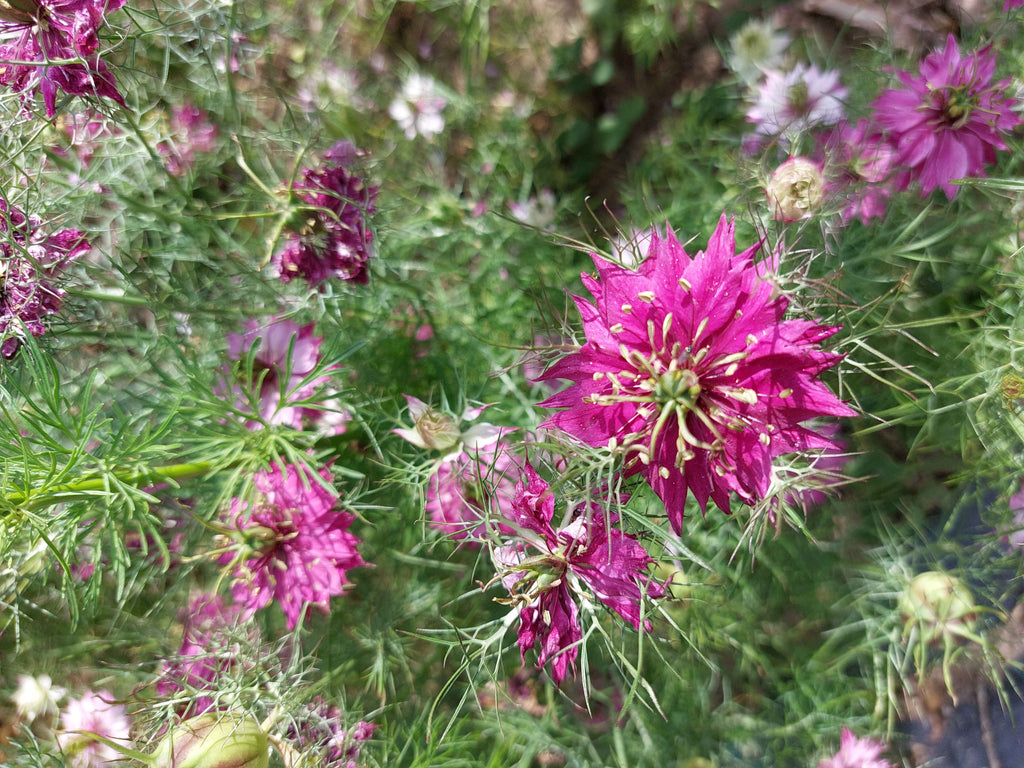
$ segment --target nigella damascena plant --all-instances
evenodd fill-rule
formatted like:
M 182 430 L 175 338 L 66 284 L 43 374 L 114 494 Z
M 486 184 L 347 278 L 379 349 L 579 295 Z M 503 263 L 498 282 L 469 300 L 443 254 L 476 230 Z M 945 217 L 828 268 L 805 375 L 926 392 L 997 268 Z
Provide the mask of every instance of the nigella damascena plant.
M 56 115 L 56 98 L 59 91 L 76 96 L 100 96 L 110 98 L 124 107 L 125 102 L 106 63 L 100 57 L 98 31 L 107 13 L 117 10 L 124 4 L 124 0 L 5 0 L 0 7 L 0 39 L 5 41 L 0 47 L 0 84 L 8 86 L 25 99 L 38 93 L 42 94 L 47 117 Z
M 273 256 L 272 264 L 279 278 L 287 283 L 299 276 L 313 287 L 319 287 L 325 281 L 332 279 L 361 283 L 368 282 L 368 262 L 372 253 L 372 233 L 367 226 L 366 218 L 374 213 L 378 187 L 370 186 L 349 170 L 359 153 L 350 141 L 337 142 L 327 153 L 322 167 L 303 169 L 301 179 L 294 183 L 291 192 L 296 201 L 296 211 L 292 218 L 284 247 Z
M 243 616 L 249 617 L 272 602 L 277 602 L 286 617 L 289 631 L 297 626 L 307 605 L 327 612 L 331 597 L 342 594 L 348 586 L 347 570 L 366 564 L 357 550 L 359 540 L 348 530 L 354 518 L 351 513 L 337 511 L 339 496 L 331 487 L 329 470 L 321 469 L 318 477 L 299 465 L 271 466 L 268 470 L 257 472 L 253 478 L 254 492 L 249 498 L 233 498 L 223 521 L 226 548 L 218 560 L 233 571 L 232 593 L 235 603 L 243 606 Z
M 91 249 L 83 233 L 75 229 L 63 229 L 51 235 L 46 233 L 38 216 L 27 216 L 17 208 L 0 199 L 0 358 L 9 359 L 14 357 L 21 345 L 26 332 L 38 338 L 46 331 L 42 319 L 59 311 L 65 292 L 51 282 L 69 265 Z
M 1017 100 L 1005 96 L 1010 79 L 992 82 L 996 64 L 996 54 L 989 46 L 969 55 L 960 53 L 954 36 L 949 34 L 945 50 L 931 52 L 920 64 L 920 75 L 916 77 L 903 70 L 897 73 L 902 87 L 886 90 L 874 102 L 874 118 L 896 148 L 896 163 L 910 169 L 901 177 L 901 187 L 906 188 L 912 180 L 917 180 L 924 196 L 938 186 L 951 200 L 959 189 L 951 182 L 966 177 L 985 177 L 984 165 L 996 162 L 996 150 L 1008 149 L 1001 136 L 1021 123 L 1021 119 L 1013 110 Z
M 787 146 L 812 128 L 836 124 L 844 115 L 844 100 L 849 92 L 840 82 L 838 73 L 834 71 L 821 71 L 814 65 L 799 64 L 787 72 L 768 71 L 764 81 L 759 87 L 757 99 L 747 112 L 747 120 L 755 125 L 756 133 L 768 137 L 779 137 Z
M 834 441 L 804 424 L 815 417 L 856 415 L 816 377 L 842 358 L 818 345 L 840 329 L 808 320 L 784 318 L 790 301 L 752 259 L 760 244 L 736 254 L 734 224 L 723 216 L 705 251 L 689 256 L 670 230 L 664 239 L 655 234 L 647 257 L 636 272 L 594 257 L 598 278 L 583 273 L 582 279 L 596 303 L 574 296 L 583 321 L 587 343 L 549 367 L 540 379 L 571 381 L 571 386 L 541 403 L 542 407 L 561 408 L 540 426 L 559 429 L 593 447 L 604 447 L 626 455 L 625 475 L 641 474 L 664 503 L 673 530 L 680 533 L 687 494 L 691 490 L 703 511 L 711 498 L 722 511 L 731 512 L 731 493 L 750 506 L 765 498 L 772 482 L 772 458 L 797 451 L 839 450 Z
M 798 156 L 789 158 L 775 170 L 769 180 L 766 191 L 769 206 L 776 219 L 785 222 L 793 222 L 810 217 L 821 204 L 824 196 L 825 181 L 821 165 L 808 158 Z
M 316 373 L 321 362 L 320 345 L 324 339 L 314 336 L 314 323 L 300 326 L 290 319 L 274 319 L 268 322 L 252 319 L 247 322 L 245 334 L 231 333 L 227 335 L 229 359 L 237 362 L 237 376 L 232 378 L 226 371 L 214 391 L 223 396 L 230 392 L 233 396 L 236 410 L 242 414 L 252 414 L 259 418 L 248 418 L 246 424 L 251 430 L 265 426 L 286 425 L 300 430 L 308 423 L 318 421 L 327 412 L 309 407 L 310 401 L 330 380 L 325 372 Z M 252 362 L 251 372 L 247 363 L 251 356 Z
M 583 635 L 579 620 L 579 603 L 592 595 L 636 629 L 649 629 L 649 622 L 640 623 L 643 597 L 654 599 L 664 596 L 664 587 L 645 573 L 653 560 L 639 542 L 618 527 L 616 515 L 596 504 L 583 505 L 565 526 L 556 530 L 552 524 L 555 512 L 555 497 L 547 483 L 527 461 L 507 518 L 517 529 L 510 542 L 493 550 L 492 557 L 502 584 L 509 590 L 509 598 L 498 600 L 519 608 L 518 642 L 523 658 L 529 649 L 538 648 L 537 667 L 548 665 L 552 679 L 558 684 L 575 665 Z

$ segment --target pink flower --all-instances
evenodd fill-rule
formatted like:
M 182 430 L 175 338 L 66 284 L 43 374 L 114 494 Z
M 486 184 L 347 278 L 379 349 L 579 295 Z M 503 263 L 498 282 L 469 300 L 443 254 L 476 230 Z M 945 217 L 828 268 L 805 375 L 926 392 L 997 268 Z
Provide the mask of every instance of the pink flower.
M 372 738 L 373 732 L 379 726 L 365 721 L 359 721 L 350 728 L 343 728 L 343 714 L 337 706 L 327 703 L 319 696 L 305 706 L 305 711 L 288 729 L 287 736 L 303 754 L 317 754 L 320 760 L 316 764 L 326 768 L 355 768 L 364 742 Z
M 760 86 L 757 101 L 747 112 L 747 120 L 756 124 L 756 132 L 768 136 L 780 136 L 787 142 L 791 142 L 801 134 L 816 126 L 836 124 L 844 115 L 843 101 L 849 91 L 839 83 L 839 73 L 832 71 L 822 72 L 814 65 L 797 64 L 791 71 L 785 73 L 775 70 L 767 71 L 764 83 Z
M 431 526 L 446 533 L 454 540 L 470 539 L 483 540 L 489 536 L 488 522 L 509 517 L 515 492 L 515 482 L 521 474 L 523 464 L 520 458 L 510 452 L 502 442 L 481 447 L 473 452 L 462 454 L 457 460 L 441 462 L 430 479 L 426 493 L 425 510 L 429 517 Z M 498 524 L 496 529 L 508 533 L 512 531 L 506 526 Z
M 20 347 L 26 331 L 36 338 L 46 332 L 41 318 L 58 312 L 65 292 L 51 284 L 50 279 L 55 277 L 72 262 L 91 249 L 83 233 L 75 229 L 64 229 L 50 236 L 42 230 L 42 220 L 36 216 L 26 216 L 23 212 L 0 198 L 0 307 L 0 357 L 12 359 Z
M 219 131 L 215 125 L 211 123 L 206 112 L 187 102 L 171 111 L 170 128 L 171 137 L 169 141 L 160 143 L 157 147 L 158 152 L 166 158 L 165 164 L 169 172 L 175 176 L 183 176 L 194 164 L 196 155 L 213 151 L 216 147 L 216 142 Z
M 884 216 L 888 199 L 892 193 L 891 177 L 895 169 L 896 150 L 877 126 L 867 120 L 861 119 L 854 126 L 843 121 L 824 141 L 828 174 L 827 190 L 831 193 L 845 198 L 846 203 L 842 211 L 842 219 L 847 222 L 856 215 L 866 226 L 872 218 Z
M 253 480 L 256 493 L 252 499 L 232 499 L 226 522 L 231 534 L 239 543 L 234 552 L 225 552 L 220 563 L 234 565 L 232 591 L 235 602 L 242 604 L 246 618 L 276 599 L 285 614 L 289 630 L 297 627 L 305 605 L 310 604 L 326 611 L 331 597 L 343 593 L 349 583 L 345 573 L 350 569 L 365 564 L 357 550 L 358 539 L 348 531 L 354 515 L 334 510 L 339 498 L 307 470 L 296 465 L 272 466 L 269 470 L 256 473 Z M 319 474 L 323 481 L 329 482 L 330 474 L 324 468 Z
M 570 523 L 557 532 L 551 525 L 556 501 L 547 484 L 527 462 L 523 481 L 518 483 L 509 518 L 519 529 L 520 538 L 512 544 L 495 549 L 493 556 L 503 584 L 510 592 L 509 604 L 521 606 L 518 640 L 522 655 L 539 644 L 538 668 L 550 662 L 551 678 L 558 684 L 577 659 L 582 633 L 578 620 L 577 598 L 586 589 L 639 631 L 641 624 L 640 614 L 642 597 L 659 598 L 665 593 L 662 586 L 643 574 L 653 560 L 638 542 L 615 526 L 616 518 L 596 505 L 578 511 Z
M 1006 0 L 1004 6 L 1004 12 L 1008 12 L 1012 8 L 1024 6 L 1024 0 Z
M 99 39 L 97 33 L 106 13 L 120 8 L 125 0 L 17 0 L 4 4 L 0 17 L 0 39 L 14 41 L 0 46 L 0 84 L 8 85 L 24 99 L 38 92 L 42 92 L 47 118 L 56 114 L 56 96 L 59 90 L 75 96 L 97 95 L 110 98 L 124 107 L 124 101 L 106 64 L 98 57 Z
M 663 501 L 673 529 L 680 533 L 687 492 L 691 490 L 703 511 L 710 497 L 722 511 L 730 512 L 730 492 L 750 506 L 765 497 L 771 483 L 773 457 L 795 451 L 831 449 L 835 443 L 802 423 L 819 415 L 850 416 L 855 414 L 815 378 L 841 358 L 817 346 L 839 329 L 807 320 L 784 320 L 788 300 L 771 280 L 762 278 L 752 258 L 759 244 L 736 254 L 733 223 L 723 216 L 705 251 L 691 258 L 669 230 L 665 240 L 655 235 L 647 258 L 636 273 L 594 257 L 599 277 L 582 276 L 597 304 L 575 296 L 588 342 L 550 367 L 541 378 L 571 380 L 571 386 L 540 404 L 544 407 L 561 408 L 540 426 L 558 428 L 594 447 L 605 446 L 626 454 L 626 475 L 641 474 Z
M 121 742 L 129 748 L 130 723 L 124 705 L 116 704 L 110 691 L 102 690 L 98 692 L 87 691 L 78 699 L 70 699 L 61 717 L 62 732 L 57 734 L 57 743 L 72 768 L 101 768 L 111 761 L 122 757 L 115 749 L 90 737 L 91 733 L 116 742 Z
M 893 764 L 880 756 L 886 746 L 881 742 L 866 738 L 858 738 L 849 729 L 844 727 L 842 732 L 840 749 L 833 757 L 823 760 L 818 764 L 818 768 L 894 768 Z
M 297 212 L 299 221 L 289 236 L 283 249 L 274 255 L 272 262 L 280 279 L 286 283 L 298 276 L 304 278 L 313 288 L 330 278 L 362 283 L 368 282 L 367 264 L 371 255 L 372 234 L 366 227 L 366 217 L 374 212 L 378 188 L 366 186 L 363 180 L 346 170 L 359 153 L 350 142 L 338 142 L 325 154 L 325 162 L 320 168 L 303 170 L 302 179 L 293 185 L 292 192 L 301 204 Z
M 241 626 L 243 606 L 225 603 L 220 595 L 201 594 L 190 601 L 183 617 L 183 634 L 181 647 L 176 657 L 164 663 L 155 689 L 162 696 L 172 696 L 183 691 L 189 692 L 188 705 L 183 715 L 189 717 L 201 714 L 213 708 L 215 700 L 209 695 L 204 695 L 202 691 L 216 689 L 216 681 L 233 666 L 238 655 L 238 636 L 247 635 L 254 641 L 259 637 L 255 628 L 250 622 L 244 631 Z
M 314 324 L 309 324 L 301 327 L 289 319 L 272 319 L 266 326 L 252 318 L 247 324 L 245 334 L 229 333 L 227 337 L 229 359 L 243 362 L 241 374 L 246 375 L 245 363 L 253 347 L 256 346 L 251 379 L 229 382 L 223 377 L 217 390 L 222 394 L 229 390 L 234 394 L 235 408 L 243 413 L 252 413 L 254 404 L 258 409 L 258 419 L 247 420 L 249 429 L 257 429 L 265 425 L 285 425 L 301 430 L 305 419 L 325 412 L 303 407 L 330 379 L 325 375 L 312 375 L 321 361 L 319 349 L 323 339 L 313 336 Z
M 997 149 L 1007 149 L 1000 134 L 1016 127 L 1022 121 L 1012 110 L 1016 100 L 1003 97 L 1010 80 L 991 83 L 997 59 L 990 46 L 966 57 L 962 56 L 951 33 L 944 51 L 934 51 L 921 61 L 919 78 L 902 71 L 897 73 L 903 87 L 885 91 L 874 102 L 875 120 L 889 135 L 897 150 L 896 163 L 909 167 L 909 173 L 901 186 L 905 189 L 912 177 L 918 179 L 923 196 L 939 186 L 951 200 L 958 191 L 952 181 L 959 178 L 985 176 L 984 165 L 995 162 Z

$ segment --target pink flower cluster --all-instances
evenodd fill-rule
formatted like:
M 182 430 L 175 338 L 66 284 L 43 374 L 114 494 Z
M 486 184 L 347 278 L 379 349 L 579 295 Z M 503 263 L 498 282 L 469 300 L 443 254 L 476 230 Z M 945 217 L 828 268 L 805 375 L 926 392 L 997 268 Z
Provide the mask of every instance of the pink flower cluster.
M 882 742 L 867 738 L 856 737 L 849 729 L 844 727 L 842 733 L 840 747 L 837 753 L 830 758 L 823 760 L 818 764 L 818 768 L 894 768 L 893 764 L 880 756 L 886 747 Z
M 306 706 L 305 716 L 301 717 L 288 730 L 288 736 L 300 751 L 305 753 L 314 749 L 320 756 L 320 762 L 316 763 L 324 768 L 357 768 L 357 761 L 364 743 L 372 738 L 377 725 L 364 721 L 360 721 L 350 728 L 343 728 L 343 714 L 337 706 L 328 704 L 319 696 Z
M 663 502 L 674 531 L 681 532 L 686 496 L 691 490 L 703 511 L 709 499 L 729 513 L 732 493 L 751 506 L 766 496 L 772 481 L 772 458 L 788 453 L 839 450 L 835 442 L 804 424 L 815 417 L 856 415 L 816 377 L 841 359 L 839 355 L 821 350 L 819 343 L 836 333 L 838 327 L 784 317 L 789 301 L 752 258 L 760 245 L 736 253 L 734 225 L 723 216 L 705 251 L 689 256 L 670 230 L 664 239 L 654 234 L 648 256 L 635 271 L 594 257 L 598 277 L 581 276 L 596 303 L 574 296 L 583 321 L 587 343 L 549 367 L 541 380 L 568 379 L 572 385 L 541 403 L 542 407 L 561 408 L 540 426 L 560 429 L 591 447 L 606 447 L 626 455 L 625 475 L 642 475 Z
M 272 263 L 280 279 L 285 283 L 302 276 L 313 288 L 331 278 L 365 284 L 368 279 L 367 264 L 371 255 L 372 234 L 367 227 L 366 218 L 374 212 L 377 187 L 367 186 L 364 181 L 347 170 L 359 153 L 350 142 L 338 142 L 326 153 L 324 166 L 313 169 L 305 169 L 291 190 L 300 203 L 295 224 L 283 248 L 274 255 Z
M 46 331 L 41 319 L 59 311 L 65 292 L 50 282 L 65 268 L 91 249 L 83 233 L 75 229 L 63 229 L 51 236 L 42 229 L 42 222 L 37 216 L 27 216 L 20 210 L 0 198 L 0 306 L 0 357 L 11 360 L 17 352 L 26 332 L 38 337 Z
M 94 738 L 93 734 L 130 748 L 130 723 L 124 705 L 116 703 L 115 697 L 107 690 L 94 691 L 88 690 L 79 699 L 70 699 L 61 715 L 61 731 L 57 736 L 57 743 L 71 768 L 101 768 L 122 757 L 114 748 Z
M 0 82 L 26 97 L 42 92 L 47 118 L 56 115 L 56 96 L 60 91 L 77 96 L 95 95 L 110 98 L 124 107 L 125 101 L 117 89 L 114 77 L 105 62 L 98 55 L 99 44 L 98 31 L 107 13 L 117 10 L 124 4 L 124 0 L 19 0 L 4 3 L 0 13 L 0 38 L 13 41 L 0 46 Z
M 236 546 L 220 556 L 220 562 L 233 569 L 232 595 L 236 603 L 242 606 L 246 617 L 276 601 L 286 616 L 289 630 L 297 626 L 308 604 L 326 611 L 331 597 L 342 594 L 348 584 L 347 571 L 365 564 L 357 550 L 358 539 L 348 531 L 354 515 L 335 510 L 340 497 L 330 488 L 330 473 L 322 468 L 318 477 L 297 465 L 271 466 L 268 470 L 256 473 L 253 479 L 255 492 L 252 498 L 233 498 L 223 521 Z
M 219 132 L 217 126 L 211 122 L 206 112 L 190 103 L 186 103 L 172 110 L 170 117 L 170 137 L 168 141 L 162 142 L 157 146 L 158 152 L 166 158 L 165 163 L 168 172 L 175 176 L 183 176 L 193 167 L 197 154 L 209 153 L 215 149 Z

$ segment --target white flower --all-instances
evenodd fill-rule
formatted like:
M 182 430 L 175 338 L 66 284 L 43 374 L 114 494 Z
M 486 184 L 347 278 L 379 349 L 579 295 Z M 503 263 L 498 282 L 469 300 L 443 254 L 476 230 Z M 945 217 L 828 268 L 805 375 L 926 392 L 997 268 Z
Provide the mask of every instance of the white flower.
M 824 197 L 825 181 L 820 164 L 804 157 L 797 156 L 789 159 L 780 165 L 772 175 L 766 190 L 768 201 L 776 220 L 791 222 L 810 217 L 811 213 L 819 206 Z
M 438 93 L 436 82 L 429 76 L 413 73 L 404 83 L 401 94 L 393 100 L 389 107 L 389 115 L 402 127 L 408 139 L 414 139 L 418 136 L 429 138 L 442 132 L 446 124 L 441 113 L 448 101 Z
M 783 56 L 791 40 L 787 33 L 776 30 L 770 22 L 757 19 L 752 19 L 730 38 L 731 51 L 727 56 L 727 63 L 739 78 L 749 85 L 754 85 L 766 71 L 778 68 L 783 63 Z
M 57 703 L 66 694 L 66 689 L 52 685 L 52 681 L 49 675 L 43 674 L 36 677 L 25 675 L 18 675 L 18 687 L 11 698 L 19 715 L 30 723 L 39 717 L 52 714 L 56 714 L 58 710 Z
M 513 202 L 509 204 L 509 209 L 513 217 L 519 221 L 533 227 L 540 229 L 545 229 L 551 226 L 554 222 L 556 210 L 556 199 L 551 189 L 544 189 L 535 197 L 529 198 L 526 203 Z
M 769 136 L 780 136 L 786 142 L 790 142 L 813 126 L 834 124 L 843 118 L 844 112 L 843 100 L 849 91 L 839 82 L 839 74 L 834 71 L 821 72 L 816 66 L 799 64 L 788 72 L 767 71 L 765 82 L 761 85 L 756 103 L 747 112 L 747 120 L 756 124 L 756 132 Z
M 458 420 L 433 408 L 417 398 L 405 394 L 413 424 L 413 428 L 399 428 L 391 431 L 420 448 L 446 452 L 441 458 L 442 462 L 456 461 L 466 452 L 471 455 L 495 443 L 504 435 L 515 430 L 486 423 L 480 423 L 463 430 L 458 423 L 475 420 L 488 406 L 466 408 Z

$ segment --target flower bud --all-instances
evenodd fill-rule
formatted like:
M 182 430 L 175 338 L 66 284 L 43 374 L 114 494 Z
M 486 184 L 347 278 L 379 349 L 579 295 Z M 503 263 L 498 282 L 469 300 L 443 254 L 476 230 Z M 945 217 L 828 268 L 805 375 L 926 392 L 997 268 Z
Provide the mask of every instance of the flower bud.
M 212 712 L 189 719 L 177 726 L 164 737 L 153 756 L 152 768 L 267 768 L 269 762 L 268 739 L 254 718 L 236 713 Z
M 767 188 L 768 202 L 777 220 L 789 222 L 807 218 L 813 210 L 819 206 L 824 196 L 825 181 L 820 165 L 804 157 L 793 157 L 780 165 L 772 175 Z
M 944 636 L 961 635 L 971 630 L 975 619 L 977 610 L 970 592 L 959 578 L 938 571 L 926 571 L 914 577 L 899 600 L 900 611 L 906 617 L 908 628 L 915 623 L 921 628 L 924 642 L 931 643 Z

